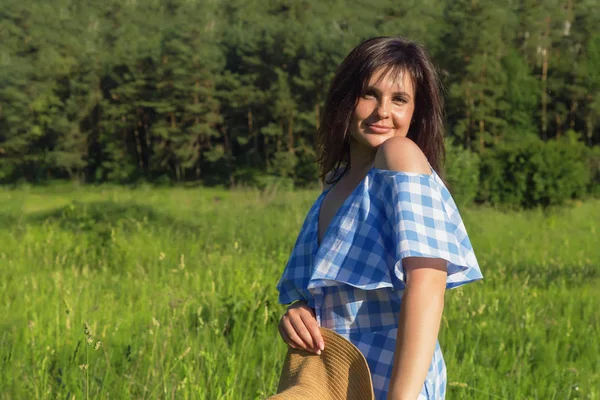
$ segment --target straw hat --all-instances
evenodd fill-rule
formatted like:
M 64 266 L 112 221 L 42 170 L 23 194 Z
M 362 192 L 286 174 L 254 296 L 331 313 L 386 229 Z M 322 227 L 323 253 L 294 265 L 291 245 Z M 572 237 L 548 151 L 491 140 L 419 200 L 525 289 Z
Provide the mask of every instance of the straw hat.
M 374 395 L 370 372 L 367 362 L 362 353 L 348 340 L 328 328 L 320 328 L 325 344 L 325 348 L 320 355 L 305 351 L 289 348 L 281 373 L 277 394 L 267 400 L 298 400 L 302 399 L 321 400 L 374 400 Z

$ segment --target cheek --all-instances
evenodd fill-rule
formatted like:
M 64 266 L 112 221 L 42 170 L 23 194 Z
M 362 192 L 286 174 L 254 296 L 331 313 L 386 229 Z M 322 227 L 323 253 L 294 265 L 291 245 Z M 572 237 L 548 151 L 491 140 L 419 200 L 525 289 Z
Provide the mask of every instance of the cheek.
M 360 99 L 355 108 L 354 115 L 354 120 L 357 122 L 365 119 L 370 116 L 372 112 L 372 108 L 369 104 L 368 102 L 361 100 Z
M 413 115 L 414 107 L 409 107 L 411 108 L 405 108 L 394 113 L 395 119 L 397 124 L 401 126 L 408 126 L 410 123 L 411 119 Z

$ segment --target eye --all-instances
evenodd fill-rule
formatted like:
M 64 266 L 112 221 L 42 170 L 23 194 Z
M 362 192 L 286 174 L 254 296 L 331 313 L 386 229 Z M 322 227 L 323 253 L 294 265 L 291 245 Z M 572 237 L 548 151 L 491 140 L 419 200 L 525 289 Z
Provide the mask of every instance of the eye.
M 376 98 L 376 95 L 374 91 L 372 90 L 366 90 L 363 95 L 364 98 Z
M 408 102 L 409 101 L 405 98 L 401 96 L 395 96 L 393 99 L 393 100 L 395 103 L 399 103 L 404 104 Z

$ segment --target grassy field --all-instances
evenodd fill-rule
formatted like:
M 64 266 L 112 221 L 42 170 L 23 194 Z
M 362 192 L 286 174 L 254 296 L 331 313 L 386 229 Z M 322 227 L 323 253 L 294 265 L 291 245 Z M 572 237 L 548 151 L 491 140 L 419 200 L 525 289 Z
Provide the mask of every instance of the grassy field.
M 0 399 L 162 398 L 193 399 L 263 399 L 274 392 L 286 348 L 277 335 L 276 324 L 284 308 L 278 305 L 275 285 L 286 262 L 301 223 L 317 192 L 311 191 L 288 193 L 203 189 L 172 189 L 61 186 L 57 187 L 0 191 Z M 504 213 L 482 207 L 461 211 L 486 279 L 448 292 L 440 339 L 449 371 L 449 399 L 600 399 L 600 245 L 599 241 L 600 201 L 587 201 L 547 213 L 537 211 Z

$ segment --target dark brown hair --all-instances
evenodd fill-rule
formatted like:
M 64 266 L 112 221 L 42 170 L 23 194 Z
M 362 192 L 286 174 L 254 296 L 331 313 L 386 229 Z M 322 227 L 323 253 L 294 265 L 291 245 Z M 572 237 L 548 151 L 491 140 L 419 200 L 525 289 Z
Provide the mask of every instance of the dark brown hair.
M 406 72 L 410 73 L 415 91 L 415 105 L 413 117 L 407 136 L 417 144 L 424 153 L 432 167 L 439 175 L 443 177 L 444 142 L 443 101 L 442 90 L 437 71 L 424 48 L 415 42 L 395 37 L 377 37 L 365 41 L 351 51 L 338 68 L 330 84 L 319 128 L 317 132 L 317 161 L 320 167 L 320 175 L 322 179 L 331 171 L 339 168 L 343 162 L 347 164 L 341 175 L 337 173 L 332 183 L 338 180 L 350 168 L 350 127 L 353 114 L 359 98 L 373 73 L 381 68 L 395 74 Z

